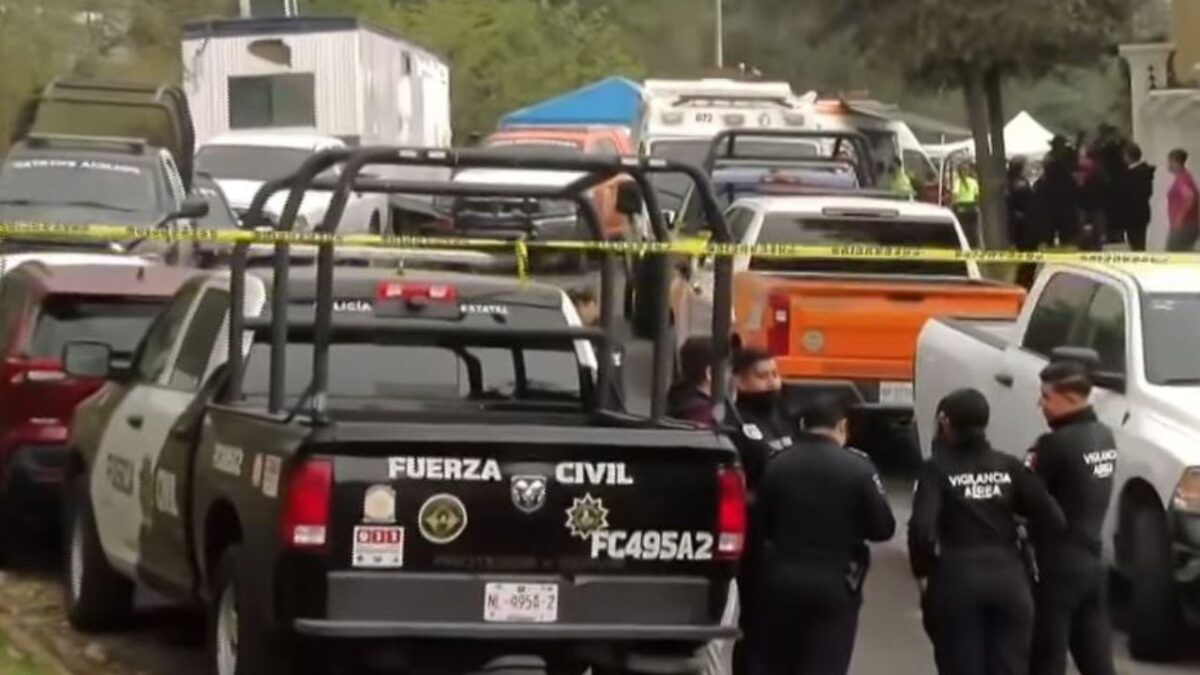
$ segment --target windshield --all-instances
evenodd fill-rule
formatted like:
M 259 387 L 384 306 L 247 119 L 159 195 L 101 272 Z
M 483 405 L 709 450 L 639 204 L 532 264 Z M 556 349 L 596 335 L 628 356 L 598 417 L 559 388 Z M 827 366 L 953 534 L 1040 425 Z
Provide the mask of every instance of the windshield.
M 82 160 L 62 158 L 30 159 L 13 158 L 0 169 L 0 203 L 40 205 L 70 205 L 133 212 L 158 210 L 158 197 L 153 176 L 147 165 L 105 160 Z
M 698 139 L 653 141 L 649 147 L 650 156 L 681 162 L 690 163 L 702 168 L 711 144 L 711 139 L 702 138 Z M 692 181 L 685 175 L 677 173 L 650 173 L 661 208 L 673 210 L 677 210 L 682 202 L 685 194 L 692 185 Z
M 1155 293 L 1146 295 L 1143 301 L 1143 324 L 1146 377 L 1148 382 L 1157 385 L 1190 386 L 1200 385 L 1200 354 L 1191 348 L 1190 342 L 1200 331 L 1200 294 L 1190 293 Z
M 66 343 L 75 340 L 95 340 L 109 344 L 116 356 L 129 358 L 151 322 L 170 299 L 114 298 L 110 296 L 96 297 L 64 294 L 50 296 L 43 303 L 33 334 L 29 349 L 29 356 L 37 358 L 61 358 Z
M 313 153 L 303 149 L 263 146 L 209 145 L 201 148 L 195 158 L 196 171 L 205 172 L 219 179 L 249 180 L 263 182 L 283 177 L 297 170 L 305 159 Z
M 475 399 L 577 401 L 581 399 L 580 373 L 574 352 L 465 346 L 460 351 L 441 347 L 384 345 L 371 343 L 334 343 L 329 348 L 329 397 L 367 408 L 386 407 L 389 401 L 437 401 Z M 287 400 L 295 402 L 309 384 L 313 357 L 311 344 L 289 343 L 286 353 Z M 266 397 L 269 378 L 270 345 L 257 342 L 252 348 L 247 365 L 245 390 L 248 395 Z M 469 365 L 478 360 L 480 380 L 473 390 Z M 518 391 L 523 362 L 526 389 Z
M 960 249 L 962 245 L 952 222 L 947 220 L 927 220 L 820 217 L 809 214 L 773 213 L 767 215 L 756 244 L 831 246 L 853 244 L 872 246 Z M 756 256 L 751 259 L 749 266 L 752 270 L 791 272 L 816 272 L 856 274 L 968 276 L 968 267 L 964 262 L 830 260 L 765 258 Z

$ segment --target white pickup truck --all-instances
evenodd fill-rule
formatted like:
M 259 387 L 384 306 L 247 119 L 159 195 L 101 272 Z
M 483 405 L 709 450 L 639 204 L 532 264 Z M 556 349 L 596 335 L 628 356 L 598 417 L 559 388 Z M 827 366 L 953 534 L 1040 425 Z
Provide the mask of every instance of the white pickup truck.
M 1186 616 L 1200 617 L 1200 350 L 1194 342 L 1200 334 L 1200 266 L 1114 266 L 1081 264 L 1048 265 L 1042 270 L 1016 322 L 942 318 L 928 320 L 918 338 L 915 372 L 916 419 L 922 454 L 928 458 L 937 402 L 948 392 L 964 386 L 983 391 L 992 406 L 988 437 L 997 449 L 1022 458 L 1047 427 L 1038 406 L 1039 374 L 1055 348 L 1067 346 L 1093 349 L 1100 360 L 1092 402 L 1101 420 L 1113 430 L 1121 453 L 1116 468 L 1113 497 L 1103 531 L 1105 557 L 1130 588 L 1130 648 L 1135 658 L 1158 661 L 1169 656 Z

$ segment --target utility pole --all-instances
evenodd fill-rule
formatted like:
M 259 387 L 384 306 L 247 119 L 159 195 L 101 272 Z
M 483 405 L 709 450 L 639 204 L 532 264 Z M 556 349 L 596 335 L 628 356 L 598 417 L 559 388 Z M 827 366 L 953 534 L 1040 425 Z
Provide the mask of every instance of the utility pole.
M 715 4 L 715 33 L 716 55 L 716 65 L 718 70 L 723 69 L 724 65 L 723 50 L 723 11 L 722 0 L 714 0 Z

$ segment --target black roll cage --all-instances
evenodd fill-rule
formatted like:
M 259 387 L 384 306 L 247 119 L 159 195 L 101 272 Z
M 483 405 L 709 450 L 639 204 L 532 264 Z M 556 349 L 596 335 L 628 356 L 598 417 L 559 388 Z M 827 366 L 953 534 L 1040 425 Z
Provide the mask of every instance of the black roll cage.
M 844 144 L 853 148 L 855 160 L 853 164 L 860 186 L 868 189 L 876 186 L 877 177 L 869 140 L 864 133 L 856 131 L 832 131 L 764 129 L 726 129 L 717 133 L 711 141 L 704 165 L 706 175 L 711 176 L 719 159 L 781 160 L 778 155 L 736 154 L 736 143 L 739 138 L 809 139 L 835 142 L 831 157 L 803 158 L 803 160 L 815 163 L 835 161 Z
M 502 196 L 564 199 L 576 202 L 596 241 L 603 241 L 599 215 L 585 191 L 621 174 L 630 176 L 638 187 L 654 238 L 663 244 L 671 240 L 649 174 L 682 173 L 693 181 L 717 243 L 732 243 L 732 238 L 703 169 L 692 164 L 659 158 L 611 155 L 509 154 L 490 149 L 441 149 L 382 146 L 362 148 L 332 148 L 312 154 L 293 174 L 262 184 L 244 216 L 243 227 L 261 229 L 265 204 L 273 195 L 288 189 L 288 198 L 274 231 L 292 231 L 305 191 L 319 186 L 334 192 L 323 222 L 315 228 L 315 235 L 330 235 L 330 241 L 318 243 L 316 309 L 310 324 L 313 337 L 312 381 L 308 390 L 314 422 L 327 425 L 328 353 L 332 330 L 334 246 L 332 239 L 343 216 L 351 192 L 470 196 Z M 461 326 L 430 327 L 398 326 L 392 330 L 470 335 L 482 340 L 489 336 L 531 340 L 587 340 L 598 346 L 598 406 L 603 409 L 611 398 L 614 369 L 613 349 L 617 339 L 617 304 L 616 281 L 618 252 L 601 252 L 601 328 L 574 328 L 549 331 L 474 329 L 466 333 Z M 397 165 L 460 168 L 506 168 L 581 172 L 587 174 L 561 188 L 455 183 L 451 181 L 408 181 L 359 177 L 367 165 Z M 299 328 L 288 316 L 290 243 L 276 241 L 270 314 L 271 354 L 268 413 L 281 414 L 286 391 L 285 356 L 289 333 Z M 243 335 L 247 328 L 267 328 L 267 322 L 245 318 L 245 280 L 249 242 L 235 244 L 231 264 L 228 371 L 230 384 L 225 393 L 226 401 L 241 398 Z M 730 347 L 731 317 L 732 295 L 732 258 L 722 255 L 715 263 L 713 329 L 715 354 L 713 391 L 724 391 Z M 651 422 L 657 422 L 666 416 L 666 396 L 674 360 L 669 352 L 674 346 L 667 331 L 668 317 L 667 287 L 662 286 L 654 322 L 654 366 L 651 400 Z M 317 176 L 337 163 L 344 166 L 337 180 L 317 180 Z M 666 278 L 669 262 L 666 255 L 651 256 Z M 372 330 L 390 330 L 377 324 Z

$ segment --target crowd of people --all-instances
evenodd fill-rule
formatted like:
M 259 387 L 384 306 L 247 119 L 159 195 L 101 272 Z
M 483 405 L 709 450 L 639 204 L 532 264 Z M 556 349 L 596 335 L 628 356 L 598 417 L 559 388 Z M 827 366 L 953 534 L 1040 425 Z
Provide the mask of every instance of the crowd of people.
M 1052 431 L 1041 437 L 1024 462 L 991 449 L 986 436 L 990 407 L 982 393 L 969 388 L 949 394 L 938 406 L 938 436 L 916 482 L 908 536 L 910 561 L 918 584 L 923 620 L 940 674 L 1064 675 L 1068 651 L 1082 675 L 1114 674 L 1105 567 L 1100 556 L 1100 529 L 1112 488 L 1111 472 L 1094 471 L 1094 459 L 1116 462 L 1115 440 L 1090 407 L 1092 363 L 1056 360 L 1044 369 L 1036 397 Z M 836 396 L 817 396 L 795 415 L 785 406 L 781 376 L 771 353 L 755 347 L 738 348 L 731 359 L 732 390 L 727 396 L 713 390 L 714 345 L 709 337 L 692 337 L 681 348 L 677 381 L 669 393 L 670 416 L 726 431 L 739 448 L 748 483 L 750 528 L 738 579 L 741 636 L 732 653 L 733 672 L 739 675 L 834 675 L 847 673 L 852 659 L 864 584 L 871 561 L 869 543 L 891 540 L 898 528 L 878 472 L 867 455 L 848 446 L 848 411 Z
M 1147 231 L 1150 221 L 1155 167 L 1147 163 L 1139 146 L 1127 140 L 1112 126 L 1102 124 L 1090 142 L 1081 136 L 1074 144 L 1061 135 L 1054 137 L 1036 180 L 1031 176 L 1029 164 L 1021 157 L 1011 159 L 1008 169 L 1007 192 L 1010 239 L 1018 250 L 1035 250 L 1041 247 L 1066 247 L 1098 251 L 1106 244 L 1126 244 L 1134 251 L 1146 251 Z M 1188 153 L 1176 148 L 1165 158 L 1173 180 L 1167 199 L 1170 226 L 1167 247 L 1168 251 L 1191 251 L 1200 235 L 1200 214 L 1196 184 L 1187 166 Z

